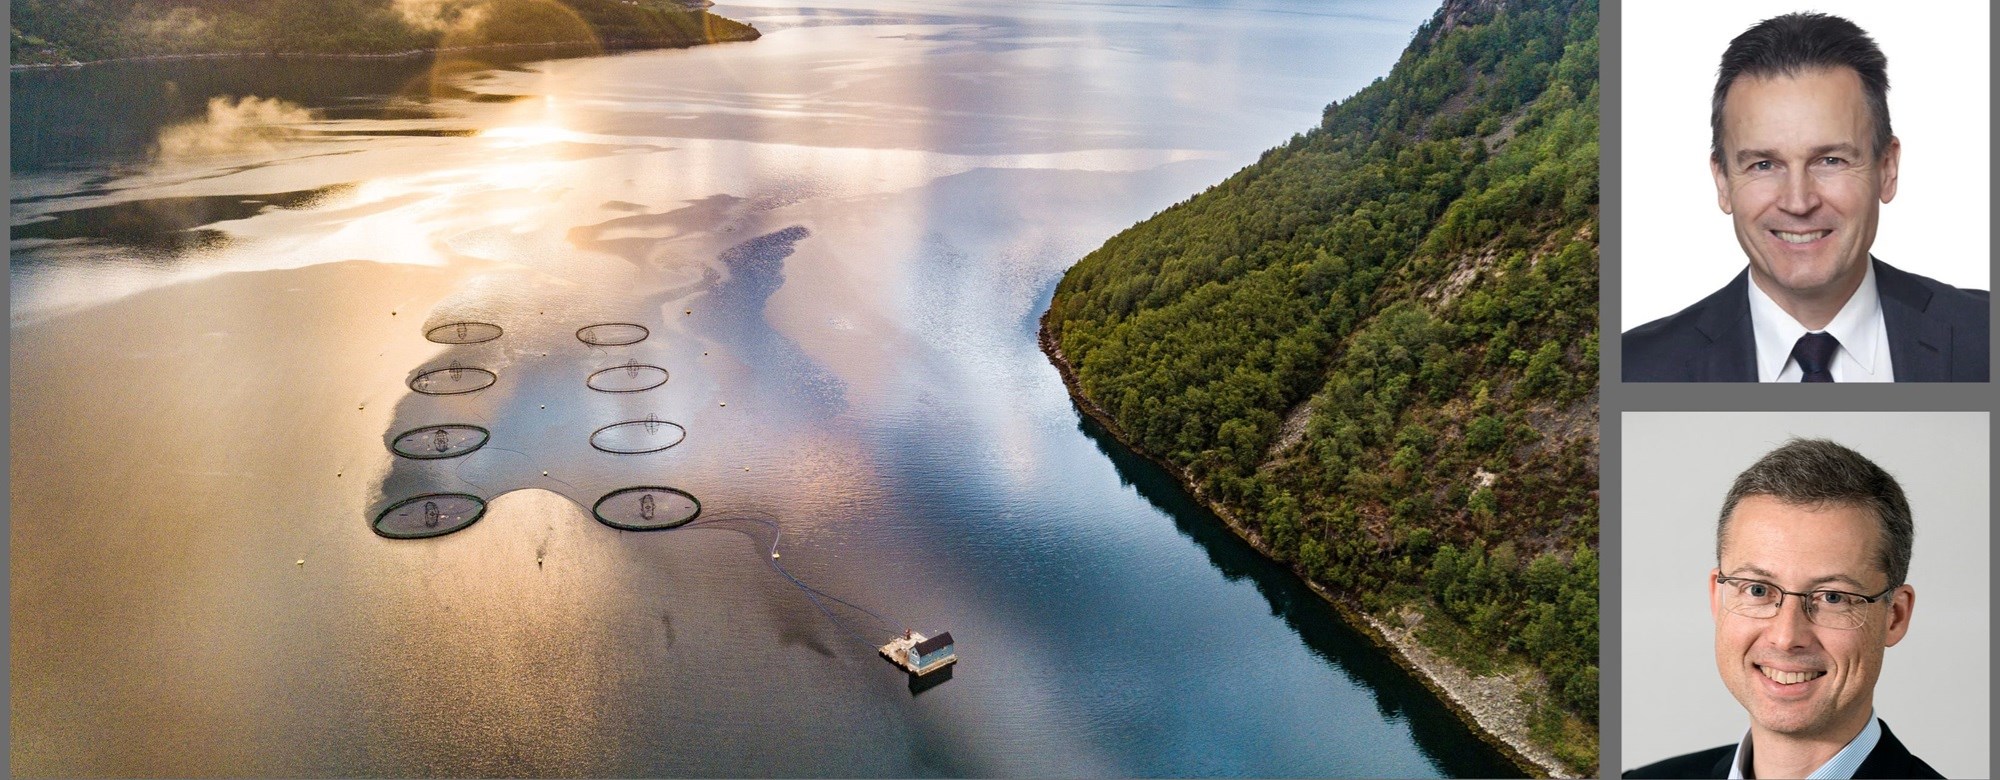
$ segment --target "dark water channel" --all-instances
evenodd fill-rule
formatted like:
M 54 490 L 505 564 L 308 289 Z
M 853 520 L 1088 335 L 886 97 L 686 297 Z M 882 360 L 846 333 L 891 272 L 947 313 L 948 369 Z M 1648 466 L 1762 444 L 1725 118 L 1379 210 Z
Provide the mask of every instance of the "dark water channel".
M 755 43 L 548 60 L 207 61 L 13 73 L 11 244 L 11 760 L 26 774 L 923 776 L 1506 776 L 1515 771 L 1287 571 L 1260 558 L 1170 481 L 1078 413 L 1035 344 L 1034 324 L 1063 269 L 1118 230 L 1222 178 L 1388 68 L 1429 6 L 1263 2 L 1189 5 L 1058 4 L 721 5 L 767 34 Z M 918 685 L 874 654 L 892 628 L 838 602 L 822 610 L 772 567 L 920 632 L 952 631 L 961 660 L 948 681 Z M 623 532 L 592 519 L 597 499 L 633 485 L 667 485 L 700 498 L 702 520 L 672 532 Z M 475 496 L 486 513 L 462 531 L 424 540 L 377 537 L 372 517 L 427 492 Z M 389 454 L 399 434 L 448 423 L 489 431 L 491 441 L 465 457 L 416 460 Z M 682 426 L 686 440 L 661 452 L 622 456 L 591 447 L 592 430 L 647 418 Z M 491 372 L 493 385 L 457 396 L 414 392 L 416 377 L 456 366 Z M 586 377 L 640 363 L 666 370 L 665 384 L 629 394 L 593 391 Z M 584 343 L 577 330 L 603 322 L 643 325 L 647 338 L 624 346 Z M 492 341 L 440 345 L 423 334 L 456 321 L 498 326 Z

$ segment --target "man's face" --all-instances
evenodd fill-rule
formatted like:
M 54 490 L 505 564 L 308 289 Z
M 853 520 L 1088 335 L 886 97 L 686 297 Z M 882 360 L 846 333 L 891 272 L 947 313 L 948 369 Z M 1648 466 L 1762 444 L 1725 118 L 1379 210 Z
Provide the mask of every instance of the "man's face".
M 1728 526 L 1719 569 L 1711 573 L 1710 586 L 1717 666 L 1724 683 L 1749 713 L 1754 727 L 1802 739 L 1847 739 L 1865 725 L 1886 647 L 1896 644 L 1907 630 L 1915 591 L 1905 584 L 1884 601 L 1860 606 L 1865 620 L 1859 629 L 1834 629 L 1808 621 L 1797 596 L 1786 596 L 1777 616 L 1760 619 L 1737 615 L 1724 608 L 1722 587 L 1712 579 L 1716 574 L 1762 580 L 1792 592 L 1831 588 L 1871 596 L 1887 588 L 1887 576 L 1876 563 L 1875 546 L 1882 543 L 1879 525 L 1870 510 L 1853 506 L 1805 506 L 1788 504 L 1768 496 L 1749 496 L 1737 503 Z M 1771 674 L 1796 677 L 1799 672 L 1809 679 L 1781 684 Z
M 1737 239 L 1749 258 L 1752 274 L 1767 293 L 1783 301 L 1787 296 L 1844 300 L 1864 277 L 1868 253 L 1875 236 L 1879 207 L 1894 197 L 1900 143 L 1892 139 L 1887 150 L 1873 150 L 1873 127 L 1860 78 L 1852 68 L 1807 70 L 1794 76 L 1738 78 L 1725 96 L 1721 162 L 1711 164 L 1721 209 L 1732 216 Z

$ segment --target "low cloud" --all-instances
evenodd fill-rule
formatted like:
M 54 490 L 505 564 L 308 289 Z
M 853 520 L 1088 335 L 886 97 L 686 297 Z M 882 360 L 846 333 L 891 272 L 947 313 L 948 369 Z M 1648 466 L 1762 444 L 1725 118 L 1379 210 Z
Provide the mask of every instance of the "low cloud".
M 270 150 L 277 141 L 295 135 L 298 125 L 316 120 L 313 112 L 299 105 L 275 98 L 217 96 L 208 100 L 206 117 L 199 120 L 171 126 L 162 130 L 155 148 L 157 156 L 164 160 Z

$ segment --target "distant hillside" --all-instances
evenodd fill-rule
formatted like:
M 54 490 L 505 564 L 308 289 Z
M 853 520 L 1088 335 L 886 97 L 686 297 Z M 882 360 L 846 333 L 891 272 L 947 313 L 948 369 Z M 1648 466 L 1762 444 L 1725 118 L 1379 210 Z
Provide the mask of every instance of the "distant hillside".
M 1475 672 L 1527 668 L 1542 674 L 1530 717 L 1535 738 L 1581 772 L 1595 772 L 1597 744 L 1598 16 L 1595 0 L 1450 0 L 1420 31 L 1389 75 L 1325 111 L 1322 122 L 1216 186 L 1133 226 L 1078 262 L 1061 281 L 1044 322 L 1044 342 L 1084 403 L 1105 416 L 1125 440 L 1184 473 L 1198 493 L 1271 554 L 1395 626 L 1405 612 L 1423 616 L 1419 638 Z
M 587 42 L 610 47 L 674 47 L 758 38 L 756 29 L 676 0 L 134 0 L 12 0 L 10 54 L 12 65 L 53 64 L 141 57 L 217 54 L 387 54 L 442 47 Z

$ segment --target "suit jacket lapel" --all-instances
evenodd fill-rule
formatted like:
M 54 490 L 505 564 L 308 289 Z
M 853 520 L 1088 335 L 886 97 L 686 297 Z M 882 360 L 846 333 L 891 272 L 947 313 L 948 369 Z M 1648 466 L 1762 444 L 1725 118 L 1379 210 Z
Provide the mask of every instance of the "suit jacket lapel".
M 1694 325 L 1709 342 L 1709 346 L 1689 358 L 1688 368 L 1692 381 L 1716 381 L 1755 382 L 1759 380 L 1755 360 L 1756 350 L 1748 303 L 1748 271 L 1747 266 L 1730 283 L 1704 301 L 1701 312 Z
M 1877 286 L 1890 348 L 1892 368 L 1896 382 L 1933 382 L 1949 380 L 1952 328 L 1950 323 L 1925 315 L 1932 294 L 1909 275 L 1873 258 Z
M 1741 749 L 1740 742 L 1738 747 L 1726 751 L 1712 769 L 1707 777 L 1712 778 L 1725 779 L 1729 777 L 1735 761 L 1737 751 Z
M 1912 765 L 1914 758 L 1905 746 L 1889 730 L 1884 720 L 1881 736 L 1875 748 L 1855 771 L 1854 777 L 1859 779 L 1880 778 L 1906 778 L 1916 776 Z

